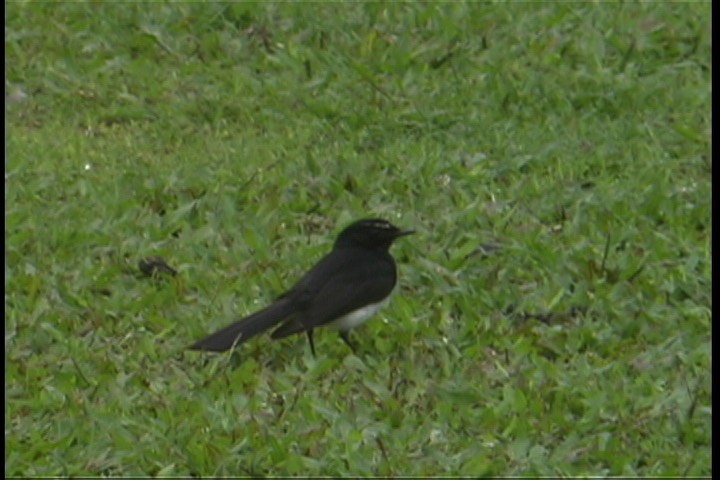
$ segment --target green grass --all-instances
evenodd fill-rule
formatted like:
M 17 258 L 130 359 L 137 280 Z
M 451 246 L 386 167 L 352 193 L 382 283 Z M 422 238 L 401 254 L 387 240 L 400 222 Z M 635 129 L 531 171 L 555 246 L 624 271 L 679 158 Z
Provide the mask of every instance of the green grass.
M 152 4 L 26 3 L 6 3 L 6 115 L 5 474 L 14 476 L 161 475 L 472 475 L 711 475 L 711 3 L 597 4 Z M 317 332 L 318 358 L 313 359 L 303 336 L 276 342 L 260 336 L 230 356 L 186 352 L 188 344 L 271 301 L 330 248 L 334 235 L 353 219 L 376 215 L 420 232 L 392 247 L 400 269 L 400 286 L 388 308 L 353 334 L 362 352 L 353 356 L 335 334 Z M 139 277 L 138 260 L 160 254 L 181 273 L 172 280 Z

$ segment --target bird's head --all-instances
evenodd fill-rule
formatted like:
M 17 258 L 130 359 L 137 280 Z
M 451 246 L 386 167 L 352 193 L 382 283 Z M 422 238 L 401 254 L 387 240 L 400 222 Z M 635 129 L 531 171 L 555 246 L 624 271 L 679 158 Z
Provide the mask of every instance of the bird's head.
M 372 219 L 364 219 L 354 222 L 343 230 L 339 235 L 335 243 L 335 248 L 347 246 L 387 250 L 396 238 L 415 233 L 415 230 L 403 230 L 395 226 L 386 220 L 374 218 Z

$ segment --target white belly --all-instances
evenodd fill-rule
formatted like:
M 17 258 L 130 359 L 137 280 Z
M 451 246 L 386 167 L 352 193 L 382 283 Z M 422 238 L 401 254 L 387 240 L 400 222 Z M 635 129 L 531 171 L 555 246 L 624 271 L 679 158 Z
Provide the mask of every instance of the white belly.
M 332 330 L 336 330 L 347 331 L 356 327 L 362 324 L 370 317 L 374 314 L 381 308 L 389 302 L 389 295 L 387 298 L 377 303 L 368 305 L 364 307 L 349 313 L 327 324 L 327 327 Z

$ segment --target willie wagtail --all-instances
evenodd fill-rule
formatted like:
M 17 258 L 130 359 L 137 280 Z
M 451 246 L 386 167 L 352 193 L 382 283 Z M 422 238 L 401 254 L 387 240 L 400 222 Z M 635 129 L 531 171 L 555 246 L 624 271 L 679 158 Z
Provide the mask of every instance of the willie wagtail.
M 292 287 L 269 306 L 216 332 L 192 345 L 190 349 L 210 351 L 225 351 L 279 324 L 270 337 L 276 340 L 297 333 L 306 332 L 314 357 L 313 329 L 325 326 L 338 330 L 343 341 L 354 350 L 349 338 L 349 331 L 363 323 L 386 303 L 396 283 L 397 278 L 395 261 L 389 252 L 390 245 L 398 238 L 415 232 L 411 230 L 402 230 L 383 219 L 364 219 L 352 223 L 339 234 L 330 253 L 323 258 Z

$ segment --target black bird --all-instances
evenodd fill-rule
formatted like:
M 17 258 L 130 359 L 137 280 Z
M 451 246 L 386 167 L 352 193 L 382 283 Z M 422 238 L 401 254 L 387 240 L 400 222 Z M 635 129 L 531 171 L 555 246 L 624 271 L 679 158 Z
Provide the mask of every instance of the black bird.
M 397 282 L 396 264 L 389 252 L 390 245 L 398 238 L 415 232 L 411 230 L 402 230 L 383 219 L 364 219 L 352 223 L 339 234 L 331 252 L 323 258 L 292 287 L 268 307 L 232 324 L 193 344 L 190 348 L 195 350 L 216 351 L 226 351 L 279 324 L 270 337 L 276 340 L 297 333 L 306 332 L 314 357 L 313 329 L 325 326 L 339 331 L 341 338 L 354 351 L 348 332 L 363 323 L 386 303 Z

